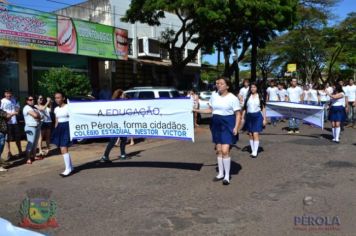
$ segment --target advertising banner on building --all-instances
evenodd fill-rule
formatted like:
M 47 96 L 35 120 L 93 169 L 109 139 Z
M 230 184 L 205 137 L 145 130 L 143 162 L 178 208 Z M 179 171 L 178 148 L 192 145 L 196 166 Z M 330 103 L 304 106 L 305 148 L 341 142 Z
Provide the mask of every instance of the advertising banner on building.
M 32 10 L 8 5 L 0 4 L 0 45 L 3 46 L 46 51 L 57 52 L 57 20 L 56 15 Z
M 310 105 L 302 104 L 287 102 L 268 102 L 266 108 L 266 117 L 287 118 L 296 118 L 317 126 L 323 129 L 324 125 L 324 107 L 322 106 Z
M 154 100 L 128 100 L 81 102 L 69 102 L 68 108 L 69 110 L 69 119 L 71 139 L 95 138 L 116 137 L 141 137 L 170 139 L 187 140 L 194 141 L 194 131 L 192 107 L 192 103 L 190 99 L 158 99 Z
M 128 34 L 127 30 L 117 28 L 110 26 L 100 24 L 81 20 L 76 20 L 71 18 L 15 6 L 11 5 L 0 4 L 0 46 L 14 47 L 19 48 L 73 54 L 111 59 L 115 59 L 128 60 Z

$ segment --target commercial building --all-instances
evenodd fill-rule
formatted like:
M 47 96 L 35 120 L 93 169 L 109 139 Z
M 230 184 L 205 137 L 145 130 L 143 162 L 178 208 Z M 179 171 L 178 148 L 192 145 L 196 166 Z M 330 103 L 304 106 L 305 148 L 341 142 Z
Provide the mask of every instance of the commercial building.
M 99 90 L 104 89 L 112 90 L 118 88 L 126 89 L 133 86 L 173 86 L 173 77 L 168 52 L 159 47 L 159 41 L 162 32 L 168 29 L 177 30 L 181 23 L 176 15 L 166 12 L 160 26 L 151 26 L 139 23 L 131 24 L 120 21 L 130 4 L 130 0 L 91 0 L 77 5 L 69 6 L 54 13 L 43 12 L 7 4 L 0 4 L 0 95 L 4 89 L 13 89 L 14 95 L 22 99 L 29 94 L 38 94 L 44 92 L 39 89 L 38 82 L 50 68 L 66 66 L 79 73 L 87 75 L 91 82 L 95 94 L 99 94 Z M 178 84 L 179 89 L 186 89 L 195 86 L 199 83 L 201 60 L 200 50 L 198 56 L 184 69 L 184 77 Z M 182 53 L 186 56 L 196 46 L 190 42 Z
M 5 89 L 12 89 L 15 96 L 22 99 L 29 94 L 33 94 L 46 93 L 38 88 L 38 81 L 50 68 L 66 66 L 72 69 L 73 71 L 87 75 L 91 82 L 93 90 L 99 88 L 101 83 L 111 74 L 105 60 L 127 60 L 127 55 L 128 47 L 117 42 L 116 38 L 118 34 L 126 42 L 128 31 L 119 28 L 61 16 L 51 13 L 42 12 L 30 9 L 7 4 L 0 4 L 0 94 Z
M 181 20 L 174 14 L 165 11 L 165 18 L 160 20 L 160 26 L 151 26 L 137 22 L 134 24 L 123 22 L 121 19 L 129 8 L 131 0 L 90 0 L 76 5 L 72 5 L 60 10 L 56 11 L 57 14 L 112 26 L 122 28 L 128 30 L 128 40 L 129 48 L 127 61 L 114 61 L 106 62 L 112 73 L 107 74 L 107 83 L 111 84 L 111 88 L 121 88 L 125 89 L 132 86 L 160 86 L 173 85 L 171 65 L 167 51 L 159 47 L 159 42 L 162 32 L 168 29 L 178 31 L 181 25 Z M 188 64 L 184 71 L 184 79 L 178 83 L 179 89 L 185 89 L 193 87 L 199 83 L 201 62 L 201 50 L 192 62 Z M 189 42 L 182 53 L 186 57 L 190 51 L 194 49 L 195 43 Z

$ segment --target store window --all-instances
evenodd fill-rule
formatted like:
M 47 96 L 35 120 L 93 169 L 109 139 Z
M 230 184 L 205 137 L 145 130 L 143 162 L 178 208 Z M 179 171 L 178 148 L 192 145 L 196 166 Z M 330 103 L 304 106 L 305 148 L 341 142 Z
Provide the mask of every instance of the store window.
M 13 91 L 14 96 L 19 97 L 19 73 L 18 54 L 18 50 L 16 49 L 0 47 L 0 96 L 2 97 L 5 89 L 9 89 Z

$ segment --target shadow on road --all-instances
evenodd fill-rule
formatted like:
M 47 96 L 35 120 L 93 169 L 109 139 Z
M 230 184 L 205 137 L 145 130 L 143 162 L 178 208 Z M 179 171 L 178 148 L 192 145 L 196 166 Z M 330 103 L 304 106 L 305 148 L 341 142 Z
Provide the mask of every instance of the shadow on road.
M 286 133 L 282 134 L 276 133 L 262 133 L 259 135 L 264 136 L 296 136 L 305 137 L 316 138 L 320 138 L 320 135 L 311 135 L 295 134 L 290 134 Z
M 325 139 L 332 140 L 333 138 L 333 136 L 329 134 L 321 134 L 320 136 Z
M 248 145 L 244 147 L 240 150 L 243 152 L 247 152 L 252 153 L 251 147 L 252 146 Z M 258 153 L 264 152 L 264 148 L 260 146 L 258 149 Z
M 231 164 L 230 175 L 238 175 L 241 170 L 242 170 L 242 166 L 238 163 L 234 162 L 236 161 L 231 161 Z M 218 169 L 217 164 L 212 164 L 214 165 L 203 165 L 206 166 L 216 166 L 215 171 L 216 169 L 217 174 L 218 173 Z
M 83 170 L 99 168 L 128 168 L 126 167 L 133 168 L 161 168 L 178 169 L 185 170 L 200 171 L 203 165 L 204 164 L 196 163 L 173 162 L 169 162 L 147 161 L 115 161 L 111 163 L 102 163 L 98 161 L 95 161 L 87 163 L 75 167 L 73 174 L 75 174 Z

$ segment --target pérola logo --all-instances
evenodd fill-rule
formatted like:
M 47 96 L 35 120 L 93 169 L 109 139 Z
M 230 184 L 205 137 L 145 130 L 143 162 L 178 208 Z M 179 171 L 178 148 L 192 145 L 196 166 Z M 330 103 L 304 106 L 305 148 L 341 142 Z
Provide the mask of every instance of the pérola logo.
M 26 192 L 26 197 L 23 201 L 21 205 L 20 212 L 22 220 L 19 225 L 22 227 L 26 227 L 30 228 L 41 229 L 51 227 L 59 227 L 55 217 L 57 207 L 56 203 L 52 200 L 50 200 L 51 191 L 43 188 L 37 188 L 35 189 L 31 189 Z

